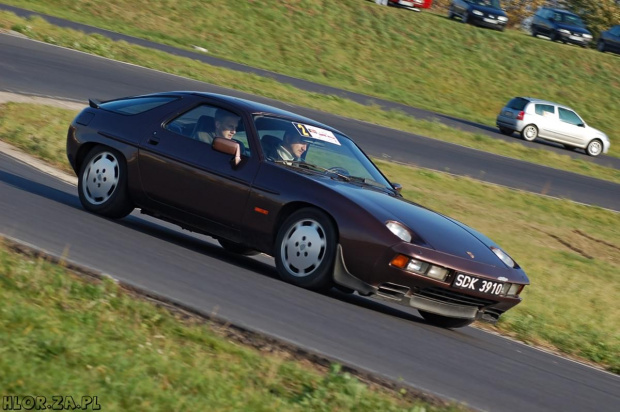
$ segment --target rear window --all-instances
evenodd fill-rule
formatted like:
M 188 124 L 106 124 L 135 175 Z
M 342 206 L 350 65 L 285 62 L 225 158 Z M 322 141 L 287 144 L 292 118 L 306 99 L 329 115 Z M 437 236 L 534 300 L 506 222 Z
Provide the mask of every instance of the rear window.
M 529 100 L 520 97 L 516 97 L 511 100 L 510 101 L 507 105 L 510 109 L 522 111 L 529 102 Z
M 107 102 L 100 104 L 100 107 L 106 110 L 127 115 L 132 115 L 139 114 L 163 105 L 177 99 L 176 97 L 156 96 L 158 97 L 142 97 L 116 100 Z

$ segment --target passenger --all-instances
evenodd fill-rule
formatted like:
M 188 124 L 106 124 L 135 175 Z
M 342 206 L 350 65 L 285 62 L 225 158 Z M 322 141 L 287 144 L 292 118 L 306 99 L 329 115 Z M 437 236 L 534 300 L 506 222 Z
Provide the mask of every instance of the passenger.
M 287 131 L 284 136 L 283 141 L 276 149 L 276 154 L 279 159 L 286 161 L 299 161 L 304 153 L 307 149 L 307 143 L 302 140 L 302 136 L 296 131 Z
M 215 114 L 214 118 L 215 126 L 213 137 L 222 137 L 231 140 L 236 133 L 240 117 L 232 113 L 222 109 L 218 109 Z

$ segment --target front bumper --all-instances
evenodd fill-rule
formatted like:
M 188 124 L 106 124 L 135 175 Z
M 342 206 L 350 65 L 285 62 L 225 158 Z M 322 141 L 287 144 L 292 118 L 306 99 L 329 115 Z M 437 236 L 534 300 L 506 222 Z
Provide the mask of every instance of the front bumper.
M 397 253 L 418 258 L 414 249 L 420 249 L 406 244 L 399 244 L 389 250 L 385 257 L 374 266 L 372 279 L 365 277 L 364 281 L 351 273 L 347 268 L 343 257 L 342 248 L 339 244 L 334 271 L 334 281 L 338 284 L 357 291 L 362 295 L 375 297 L 417 309 L 452 318 L 469 319 L 478 319 L 491 322 L 496 322 L 504 312 L 521 302 L 521 298 L 508 296 L 491 295 L 454 288 L 451 284 L 456 273 L 467 273 L 494 281 L 499 277 L 507 278 L 510 283 L 528 284 L 527 278 L 516 283 L 514 276 L 499 276 L 508 274 L 509 270 L 502 268 L 497 268 L 465 261 L 450 268 L 451 274 L 443 281 L 412 273 L 390 265 L 390 261 Z M 424 249 L 424 260 L 440 265 L 442 254 L 438 252 Z
M 492 18 L 488 16 L 481 16 L 471 13 L 469 15 L 469 22 L 475 25 L 499 30 L 503 30 L 506 27 L 507 21 L 502 21 L 496 18 Z
M 571 34 L 557 31 L 558 39 L 565 43 L 569 43 L 586 47 L 591 41 L 593 37 L 584 37 L 579 34 Z

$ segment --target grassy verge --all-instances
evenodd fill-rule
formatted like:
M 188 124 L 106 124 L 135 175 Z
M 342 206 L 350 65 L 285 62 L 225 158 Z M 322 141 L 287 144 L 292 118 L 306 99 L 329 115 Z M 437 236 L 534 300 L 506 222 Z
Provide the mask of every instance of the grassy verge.
M 610 181 L 620 183 L 620 171 L 612 168 L 602 167 L 591 162 L 577 159 L 543 150 L 529 148 L 517 143 L 509 143 L 480 134 L 474 134 L 451 128 L 440 123 L 418 120 L 397 111 L 385 111 L 375 107 L 362 105 L 339 97 L 308 93 L 263 77 L 216 68 L 193 60 L 171 56 L 164 53 L 128 44 L 124 42 L 115 42 L 98 35 L 88 36 L 82 33 L 53 26 L 41 19 L 35 18 L 27 21 L 19 18 L 10 13 L 0 12 L 0 28 L 14 29 L 36 39 L 95 54 L 164 71 L 181 76 L 204 81 L 226 87 L 233 87 L 238 90 L 279 100 L 302 106 L 363 120 L 395 129 L 406 130 L 410 132 L 490 152 Z
M 620 215 L 595 207 L 579 205 L 566 201 L 551 199 L 481 183 L 469 178 L 461 178 L 381 161 L 376 161 L 389 178 L 403 184 L 406 197 L 438 211 L 458 219 L 488 235 L 502 245 L 525 269 L 533 284 L 524 291 L 524 302 L 503 316 L 495 330 L 533 344 L 545 346 L 602 365 L 612 372 L 620 373 L 620 306 L 616 298 L 620 295 L 620 280 L 617 275 L 620 270 Z M 74 112 L 19 104 L 0 105 L 0 139 L 15 142 L 25 150 L 34 151 L 41 157 L 68 170 L 64 156 L 64 139 L 67 124 Z M 35 111 L 42 124 L 32 129 L 26 129 L 23 120 L 32 118 Z M 56 124 L 49 116 L 60 119 Z
M 462 24 L 432 13 L 404 13 L 400 10 L 376 6 L 373 1 L 350 0 L 293 0 L 268 2 L 215 0 L 208 1 L 192 0 L 151 2 L 147 0 L 109 0 L 103 5 L 93 0 L 57 0 L 52 3 L 41 0 L 4 0 L 4 2 L 139 37 L 188 49 L 195 45 L 206 49 L 215 56 L 346 89 L 493 125 L 498 110 L 514 95 L 533 95 L 573 106 L 593 126 L 608 132 L 613 140 L 619 111 L 611 109 L 620 99 L 620 67 L 615 56 L 534 38 L 519 31 L 509 30 L 503 33 Z M 615 156 L 620 152 L 612 146 Z
M 465 408 L 438 402 L 434 405 L 414 399 L 406 390 L 392 391 L 364 383 L 334 365 L 327 371 L 296 359 L 287 351 L 262 352 L 231 341 L 222 328 L 198 318 L 167 310 L 130 294 L 111 281 L 98 281 L 77 277 L 60 266 L 12 252 L 0 244 L 0 362 L 2 395 L 35 395 L 40 396 L 69 395 L 78 400 L 83 396 L 96 396 L 103 410 L 162 411 L 214 410 L 277 411 L 459 411 Z

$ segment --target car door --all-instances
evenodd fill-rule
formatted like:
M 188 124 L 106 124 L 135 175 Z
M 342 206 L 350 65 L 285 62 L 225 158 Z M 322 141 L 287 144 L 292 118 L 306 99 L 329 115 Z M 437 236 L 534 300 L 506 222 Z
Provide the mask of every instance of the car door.
M 538 129 L 538 133 L 541 138 L 548 138 L 552 139 L 557 137 L 556 134 L 558 130 L 558 126 L 559 121 L 556 108 L 554 105 L 542 103 L 536 103 L 534 106 L 535 123 Z
M 583 120 L 573 111 L 566 108 L 558 107 L 558 111 L 559 119 L 557 131 L 557 140 L 569 144 L 583 146 L 585 145 L 585 129 Z
M 203 104 L 153 128 L 140 144 L 139 157 L 139 167 L 143 192 L 151 200 L 154 207 L 167 217 L 201 229 L 211 234 L 222 236 L 234 240 L 240 236 L 240 229 L 251 188 L 252 183 L 258 169 L 258 156 L 252 156 L 252 150 L 245 135 L 248 124 L 242 116 L 235 136 L 244 139 L 247 146 L 241 164 L 234 166 L 229 155 L 213 150 L 211 143 L 197 138 L 206 132 L 199 129 L 207 117 L 212 117 L 219 107 Z

